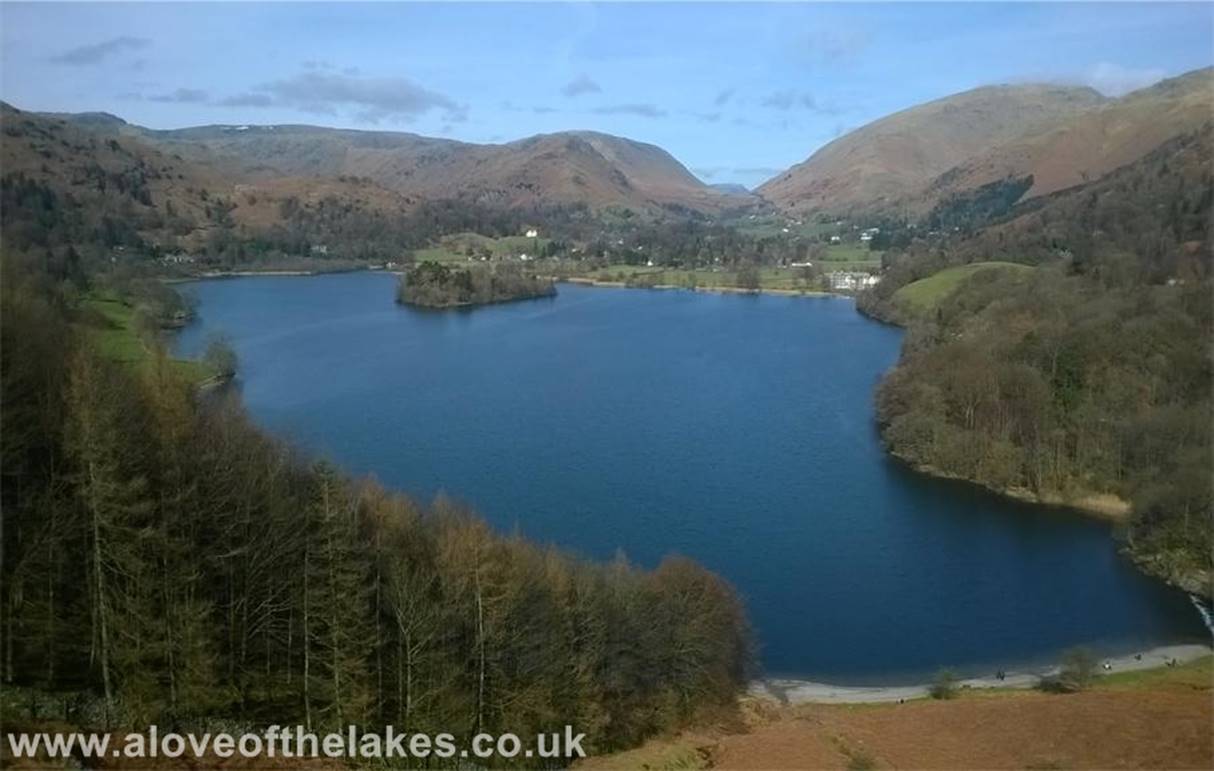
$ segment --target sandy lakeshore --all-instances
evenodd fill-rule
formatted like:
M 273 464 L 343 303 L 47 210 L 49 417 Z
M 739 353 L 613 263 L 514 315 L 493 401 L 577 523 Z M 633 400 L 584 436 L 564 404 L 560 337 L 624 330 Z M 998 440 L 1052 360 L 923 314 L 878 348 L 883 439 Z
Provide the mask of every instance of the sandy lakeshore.
M 762 679 L 752 683 L 749 691 L 752 695 L 769 698 L 787 704 L 830 703 L 884 703 L 928 697 L 930 684 L 899 686 L 845 686 L 790 679 Z M 1098 659 L 1102 673 L 1143 670 L 1165 666 L 1171 661 L 1186 663 L 1214 653 L 1210 645 L 1188 644 L 1157 647 L 1140 653 Z M 1057 666 L 1033 670 L 1007 673 L 1003 681 L 993 676 L 960 680 L 957 687 L 964 689 L 1003 688 L 1030 689 L 1036 687 L 1042 678 L 1059 672 Z

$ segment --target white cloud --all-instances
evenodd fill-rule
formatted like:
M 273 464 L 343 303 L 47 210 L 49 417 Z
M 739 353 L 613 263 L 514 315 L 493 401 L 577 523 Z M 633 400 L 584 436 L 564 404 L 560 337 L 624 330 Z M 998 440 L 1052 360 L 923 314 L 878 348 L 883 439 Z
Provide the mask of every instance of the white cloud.
M 1082 82 L 1109 96 L 1118 97 L 1132 91 L 1152 85 L 1165 77 L 1167 72 L 1160 68 L 1129 68 L 1110 62 L 1100 62 L 1091 68 L 1082 78 Z
M 593 112 L 602 115 L 630 115 L 648 118 L 661 118 L 667 115 L 667 111 L 654 105 L 646 103 L 632 103 L 606 106 L 597 108 Z
M 584 74 L 582 74 L 564 86 L 561 90 L 562 94 L 568 97 L 575 97 L 583 94 L 592 93 L 600 93 L 602 90 L 598 83 L 597 83 Z
M 50 58 L 53 63 L 75 66 L 84 66 L 96 64 L 108 58 L 126 51 L 132 51 L 142 49 L 151 45 L 151 41 L 145 38 L 124 35 L 112 38 L 95 44 L 85 45 L 70 49 Z
M 354 118 L 360 122 L 375 123 L 387 118 L 410 120 L 431 111 L 440 111 L 447 123 L 461 122 L 466 119 L 466 109 L 445 95 L 429 90 L 403 77 L 372 78 L 341 74 L 317 65 L 289 78 L 257 86 L 252 91 L 234 95 L 220 101 L 220 105 L 238 107 L 261 107 L 282 106 L 322 115 L 336 115 L 340 109 L 352 111 Z
M 178 88 L 172 92 L 150 96 L 148 97 L 148 101 L 170 103 L 205 103 L 208 99 L 208 95 L 206 91 L 200 89 L 184 88 Z

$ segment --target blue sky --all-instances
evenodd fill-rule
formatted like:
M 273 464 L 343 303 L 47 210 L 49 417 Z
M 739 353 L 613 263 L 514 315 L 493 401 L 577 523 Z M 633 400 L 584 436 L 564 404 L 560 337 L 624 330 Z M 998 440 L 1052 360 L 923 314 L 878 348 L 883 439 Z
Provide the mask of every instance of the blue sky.
M 53 111 L 103 110 L 156 129 L 211 123 L 298 123 L 413 132 L 475 142 L 501 142 L 564 129 L 595 129 L 662 145 L 706 181 L 758 184 L 847 130 L 904 107 L 980 85 L 1040 81 L 1088 84 L 1113 95 L 1214 62 L 1214 5 L 1116 4 L 573 4 L 17 4 L 0 4 L 0 97 L 23 109 Z

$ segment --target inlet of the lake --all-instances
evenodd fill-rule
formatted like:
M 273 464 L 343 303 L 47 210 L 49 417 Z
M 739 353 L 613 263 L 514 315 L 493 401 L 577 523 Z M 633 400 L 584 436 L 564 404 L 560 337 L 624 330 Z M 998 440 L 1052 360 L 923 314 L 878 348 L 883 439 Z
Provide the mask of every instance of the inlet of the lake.
M 1143 575 L 1119 554 L 1108 524 L 1065 511 L 1016 503 L 961 483 L 929 479 L 901 467 L 883 452 L 874 422 L 873 390 L 896 360 L 902 333 L 859 316 L 850 300 L 561 286 L 558 297 L 452 312 L 417 311 L 393 304 L 394 276 L 357 273 L 312 277 L 251 277 L 184 284 L 198 299 L 198 319 L 177 336 L 178 352 L 195 355 L 214 332 L 226 335 L 239 355 L 242 399 L 257 423 L 313 453 L 425 500 L 442 491 L 477 508 L 495 527 L 602 559 L 622 553 L 648 567 L 672 552 L 690 556 L 726 577 L 743 595 L 759 640 L 762 663 L 768 673 L 856 685 L 914 680 L 942 666 L 976 674 L 1048 660 L 1075 643 L 1110 653 L 1209 637 L 1185 595 Z

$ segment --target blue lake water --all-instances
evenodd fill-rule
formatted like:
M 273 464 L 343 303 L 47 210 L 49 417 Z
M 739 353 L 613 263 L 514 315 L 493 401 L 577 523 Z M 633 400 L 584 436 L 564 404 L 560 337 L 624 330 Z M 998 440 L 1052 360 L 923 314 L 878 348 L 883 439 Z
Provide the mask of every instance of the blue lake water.
M 1186 596 L 1140 574 L 1118 554 L 1108 525 L 1072 513 L 1008 501 L 968 485 L 925 478 L 903 468 L 883 453 L 873 420 L 873 388 L 896 359 L 902 333 L 859 316 L 850 300 L 561 286 L 556 298 L 448 312 L 419 311 L 394 305 L 394 276 L 359 273 L 318 277 L 255 277 L 185 284 L 199 300 L 199 319 L 176 338 L 180 353 L 197 354 L 212 333 L 225 333 L 238 353 L 243 400 L 258 424 L 354 472 L 373 474 L 386 484 L 426 500 L 442 490 L 474 506 L 495 526 L 601 559 L 622 552 L 647 567 L 673 551 L 690 556 L 728 578 L 746 599 L 767 673 L 850 684 L 912 680 L 945 665 L 972 674 L 1048 660 L 1077 643 L 1112 653 L 1164 643 L 1210 639 Z

